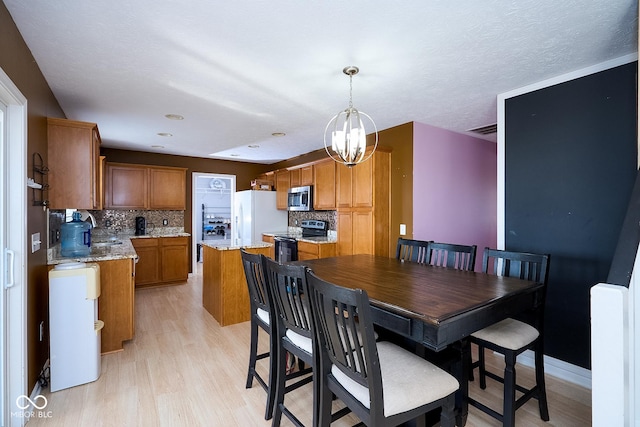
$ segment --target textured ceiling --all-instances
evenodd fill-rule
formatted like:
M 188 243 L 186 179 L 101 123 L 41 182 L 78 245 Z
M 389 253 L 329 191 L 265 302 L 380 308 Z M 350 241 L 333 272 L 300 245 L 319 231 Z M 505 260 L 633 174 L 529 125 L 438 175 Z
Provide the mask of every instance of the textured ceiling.
M 380 130 L 412 121 L 416 121 L 459 132 L 496 122 L 496 95 L 523 86 L 637 51 L 637 0 L 509 0 L 303 1 L 122 0 L 100 1 L 62 0 L 3 0 L 68 118 L 98 123 L 104 147 L 269 163 L 322 148 L 324 128 L 330 118 L 348 105 L 349 79 L 341 72 L 346 65 L 358 65 L 360 72 L 353 80 L 353 105 L 372 116 Z M 179 114 L 185 117 L 182 121 L 166 120 L 165 114 Z M 272 137 L 272 132 L 285 132 L 285 137 Z M 172 133 L 173 137 L 159 137 L 160 132 Z

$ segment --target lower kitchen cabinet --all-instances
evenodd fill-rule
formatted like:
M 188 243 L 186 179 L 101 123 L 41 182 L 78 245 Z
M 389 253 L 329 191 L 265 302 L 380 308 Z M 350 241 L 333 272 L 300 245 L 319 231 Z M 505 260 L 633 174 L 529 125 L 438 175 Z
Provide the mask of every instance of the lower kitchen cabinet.
M 303 260 L 324 258 L 336 256 L 336 243 L 312 243 L 304 241 L 298 241 L 298 260 Z
M 188 245 L 189 241 L 188 237 L 182 236 L 176 237 L 142 238 L 132 238 L 131 240 L 139 259 L 136 269 L 136 278 L 135 283 L 137 287 L 151 286 L 182 282 L 186 282 L 188 278 Z
M 108 353 L 123 350 L 123 342 L 133 338 L 135 329 L 134 320 L 134 259 L 118 259 L 120 260 L 99 261 L 100 271 L 100 295 L 98 301 L 98 318 L 105 323 L 101 333 L 101 353 Z

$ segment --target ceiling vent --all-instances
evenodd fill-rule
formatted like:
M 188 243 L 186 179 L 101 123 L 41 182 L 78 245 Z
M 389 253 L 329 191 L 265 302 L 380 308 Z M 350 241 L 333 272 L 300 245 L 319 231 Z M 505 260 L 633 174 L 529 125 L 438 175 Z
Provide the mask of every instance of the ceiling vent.
M 493 134 L 497 132 L 497 124 L 490 124 L 492 125 L 488 125 L 468 130 L 471 132 L 477 133 L 483 135 L 488 135 Z

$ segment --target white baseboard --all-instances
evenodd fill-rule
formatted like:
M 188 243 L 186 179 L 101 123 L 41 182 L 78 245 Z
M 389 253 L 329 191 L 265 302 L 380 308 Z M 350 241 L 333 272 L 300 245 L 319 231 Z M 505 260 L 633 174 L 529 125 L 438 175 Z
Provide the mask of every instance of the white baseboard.
M 544 355 L 544 364 L 545 374 L 551 375 L 562 380 L 590 389 L 592 388 L 591 371 L 587 369 L 577 366 L 561 360 Z M 518 357 L 517 361 L 525 366 L 534 367 L 534 354 L 531 350 L 527 350 Z

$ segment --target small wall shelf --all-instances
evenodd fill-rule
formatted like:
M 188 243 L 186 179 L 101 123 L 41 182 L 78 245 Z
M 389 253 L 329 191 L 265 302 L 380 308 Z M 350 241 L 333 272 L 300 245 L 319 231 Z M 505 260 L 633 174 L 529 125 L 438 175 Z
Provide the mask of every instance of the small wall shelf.
M 49 187 L 47 180 L 47 175 L 49 172 L 49 168 L 45 166 L 42 157 L 38 152 L 34 153 L 32 158 L 33 168 L 33 177 L 29 179 L 27 184 L 32 190 L 33 206 L 48 206 L 49 202 L 46 197 Z

